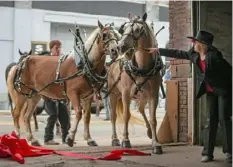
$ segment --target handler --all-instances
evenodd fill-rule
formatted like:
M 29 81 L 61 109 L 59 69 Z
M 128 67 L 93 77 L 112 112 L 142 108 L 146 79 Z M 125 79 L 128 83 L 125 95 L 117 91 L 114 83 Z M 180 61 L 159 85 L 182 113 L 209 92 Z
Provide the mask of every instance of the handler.
M 231 119 L 232 113 L 232 67 L 223 57 L 221 52 L 216 48 L 212 45 L 214 37 L 211 33 L 202 30 L 197 33 L 196 37 L 187 37 L 193 41 L 193 46 L 188 52 L 174 49 L 152 48 L 146 49 L 151 53 L 158 53 L 162 56 L 171 57 L 181 59 L 186 59 L 191 61 L 197 68 L 197 75 L 198 86 L 196 98 L 200 98 L 203 94 L 207 93 L 207 106 L 209 118 L 206 122 L 206 125 L 204 131 L 204 145 L 202 153 L 202 157 L 201 162 L 207 162 L 212 161 L 214 157 L 213 155 L 218 125 L 219 121 L 222 128 L 223 148 L 223 153 L 225 153 L 225 157 L 228 162 L 232 163 L 232 123 Z
M 45 110 L 49 116 L 47 120 L 47 125 L 45 129 L 44 142 L 45 145 L 58 145 L 59 143 L 54 141 L 54 127 L 58 119 L 61 125 L 62 135 L 62 142 L 65 143 L 65 140 L 68 134 L 68 132 L 70 128 L 70 113 L 66 105 L 66 102 L 64 101 L 60 101 L 56 100 L 56 101 L 49 99 L 45 99 Z M 50 53 L 49 51 L 45 51 L 40 54 L 41 55 L 43 55 L 60 56 L 61 48 L 61 42 L 58 40 L 53 40 L 49 42 Z

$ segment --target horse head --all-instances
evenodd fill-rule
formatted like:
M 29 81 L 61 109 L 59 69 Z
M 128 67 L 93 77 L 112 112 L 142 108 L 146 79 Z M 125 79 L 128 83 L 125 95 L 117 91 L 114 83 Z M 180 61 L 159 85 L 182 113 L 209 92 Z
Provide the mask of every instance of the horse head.
M 147 15 L 147 13 L 145 13 L 141 18 L 138 16 L 134 17 L 136 18 L 129 17 L 129 21 L 122 24 L 118 32 L 122 34 L 122 38 L 121 39 L 118 43 L 118 47 L 121 54 L 125 54 L 127 56 L 125 57 L 130 57 L 134 55 L 135 50 L 139 49 L 143 49 L 147 47 L 153 47 L 150 45 L 154 45 L 155 42 L 152 28 L 146 23 Z M 140 47 L 138 44 L 139 44 L 138 41 L 141 40 L 145 40 L 140 43 Z
M 115 29 L 114 24 L 115 23 L 108 23 L 103 26 L 103 25 L 98 19 L 98 26 L 100 29 L 100 33 L 98 40 L 98 44 L 100 48 L 100 49 L 104 49 L 105 53 L 109 55 L 110 55 L 111 59 L 115 60 L 119 54 L 118 52 L 117 43 L 120 39 L 121 38 L 121 34 Z

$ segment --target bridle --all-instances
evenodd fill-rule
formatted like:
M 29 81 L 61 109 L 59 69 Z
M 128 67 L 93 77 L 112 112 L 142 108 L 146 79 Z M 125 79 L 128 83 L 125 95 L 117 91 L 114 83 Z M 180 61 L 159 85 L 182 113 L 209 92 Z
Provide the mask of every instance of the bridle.
M 109 48 L 109 42 L 114 41 L 116 41 L 117 44 L 118 40 L 115 36 L 115 34 L 115 32 L 111 28 L 105 28 L 107 27 L 103 28 L 103 29 L 100 33 L 99 32 L 95 38 L 95 40 L 94 40 L 92 45 L 91 46 L 88 51 L 88 55 L 91 50 L 93 45 L 99 37 L 100 38 L 101 38 L 102 41 L 104 46 L 104 50 L 109 52 L 108 46 Z M 106 33 L 114 34 L 113 37 L 114 35 L 114 37 L 109 38 L 105 40 L 104 40 Z M 100 59 L 97 63 L 98 64 L 106 55 L 107 54 L 103 54 Z M 113 59 L 113 56 L 110 54 L 109 54 L 112 59 Z
M 134 54 L 139 48 L 138 47 L 138 40 L 143 36 L 146 31 L 146 28 L 149 29 L 148 24 L 147 26 L 146 22 L 138 20 L 138 19 L 139 18 L 135 19 L 129 22 L 125 22 L 120 28 L 119 31 L 122 35 L 122 39 L 125 36 L 131 36 L 133 40 L 133 47 L 127 49 L 129 50 L 125 51 L 128 52 L 130 50 L 132 50 Z M 127 23 L 130 24 L 131 29 L 129 33 L 124 33 L 124 28 Z M 134 29 L 134 27 L 135 25 L 139 27 L 139 25 L 142 25 L 140 29 L 139 30 L 139 34 L 137 37 Z M 150 31 L 147 32 L 151 33 Z M 151 35 L 153 35 L 152 33 Z

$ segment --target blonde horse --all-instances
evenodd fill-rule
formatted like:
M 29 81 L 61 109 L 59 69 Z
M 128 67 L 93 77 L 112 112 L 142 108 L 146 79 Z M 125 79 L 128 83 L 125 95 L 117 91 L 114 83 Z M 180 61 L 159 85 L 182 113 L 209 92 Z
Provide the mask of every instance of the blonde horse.
M 152 136 L 152 152 L 158 154 L 162 154 L 162 150 L 161 146 L 158 142 L 156 131 L 157 122 L 156 119 L 156 110 L 158 102 L 159 88 L 162 82 L 162 78 L 159 72 L 161 68 L 161 63 L 156 55 L 151 55 L 147 52 L 145 48 L 156 47 L 157 45 L 155 37 L 151 28 L 146 22 L 147 14 L 145 13 L 142 18 L 138 17 L 134 19 L 130 19 L 130 21 L 123 24 L 119 30 L 120 33 L 122 33 L 122 38 L 118 43 L 118 47 L 120 47 L 123 58 L 116 62 L 111 65 L 109 69 L 108 80 L 108 88 L 110 92 L 111 122 L 112 120 L 112 146 L 119 146 L 120 144 L 116 131 L 116 119 L 123 114 L 122 118 L 124 123 L 123 134 L 123 138 L 121 146 L 130 148 L 131 145 L 129 137 L 128 126 L 130 119 L 131 115 L 130 110 L 130 104 L 132 99 L 137 99 L 138 103 L 139 110 L 143 117 L 145 121 L 146 125 L 148 129 L 148 135 L 151 139 Z M 148 121 L 144 111 L 145 105 L 149 102 L 150 120 Z
M 76 132 L 83 113 L 84 113 L 84 138 L 89 142 L 96 144 L 91 138 L 89 130 L 90 118 L 90 110 L 91 102 L 94 91 L 100 89 L 105 79 L 106 74 L 105 66 L 106 52 L 111 55 L 117 54 L 116 46 L 117 42 L 115 32 L 105 27 L 98 21 L 98 28 L 96 28 L 87 40 L 85 44 L 86 49 L 89 53 L 87 59 L 89 63 L 89 66 L 83 70 L 77 69 L 75 61 L 75 51 L 72 51 L 64 61 L 59 65 L 58 61 L 62 59 L 56 56 L 29 56 L 24 59 L 16 66 L 14 66 L 10 69 L 7 80 L 7 87 L 13 102 L 15 105 L 12 114 L 17 135 L 20 136 L 20 118 L 23 118 L 24 124 L 26 129 L 28 142 L 30 140 L 32 145 L 39 145 L 39 142 L 35 138 L 32 133 L 30 122 L 30 119 L 37 104 L 41 98 L 41 96 L 53 99 L 64 99 L 68 98 L 74 106 L 75 113 L 75 117 L 72 128 L 70 129 L 67 142 L 69 146 L 73 146 Z

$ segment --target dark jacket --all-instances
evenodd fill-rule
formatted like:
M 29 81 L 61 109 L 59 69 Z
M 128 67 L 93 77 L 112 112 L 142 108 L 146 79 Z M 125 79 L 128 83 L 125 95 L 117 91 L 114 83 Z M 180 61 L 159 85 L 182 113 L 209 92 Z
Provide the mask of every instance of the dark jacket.
M 221 52 L 216 49 L 209 49 L 206 56 L 205 60 L 206 64 L 206 69 L 205 73 L 202 72 L 200 66 L 200 58 L 199 54 L 194 51 L 194 48 L 191 48 L 188 52 L 184 51 L 172 49 L 164 49 L 160 48 L 159 51 L 161 56 L 171 57 L 181 59 L 186 59 L 191 61 L 197 68 L 196 67 L 197 79 L 197 95 L 196 93 L 197 98 L 201 97 L 202 95 L 206 93 L 206 89 L 204 80 L 207 81 L 212 88 L 214 93 L 225 96 L 226 95 L 230 95 L 231 97 L 232 91 L 232 67 L 223 57 Z

